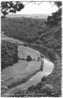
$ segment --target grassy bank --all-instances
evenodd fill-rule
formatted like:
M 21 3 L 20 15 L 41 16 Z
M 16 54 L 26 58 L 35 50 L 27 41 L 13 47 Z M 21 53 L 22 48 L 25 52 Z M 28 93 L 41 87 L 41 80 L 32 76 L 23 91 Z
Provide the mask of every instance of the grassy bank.
M 1 44 L 1 68 L 2 70 L 7 67 L 10 66 L 11 66 L 15 63 L 16 63 L 18 59 L 17 60 L 18 56 L 17 45 L 4 40 L 3 40 Z

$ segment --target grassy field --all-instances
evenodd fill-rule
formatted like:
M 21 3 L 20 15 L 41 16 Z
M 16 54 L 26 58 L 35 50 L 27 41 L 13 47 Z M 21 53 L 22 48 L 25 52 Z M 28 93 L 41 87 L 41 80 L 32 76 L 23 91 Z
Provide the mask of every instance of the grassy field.
M 14 96 L 57 96 L 55 97 L 61 96 L 61 25 L 60 21 L 57 25 L 53 26 L 49 26 L 45 24 L 45 20 L 41 20 L 24 18 L 15 19 L 17 18 L 3 18 L 1 19 L 2 25 L 1 24 L 2 28 L 2 32 L 3 30 L 4 32 L 7 36 L 13 37 L 28 43 L 29 46 L 37 50 L 38 50 L 52 61 L 54 62 L 55 66 L 54 70 L 52 74 L 46 78 L 44 77 L 41 82 L 34 87 L 35 86 L 33 86 L 29 88 L 27 89 L 29 90 L 24 91 L 18 90 L 15 94 Z

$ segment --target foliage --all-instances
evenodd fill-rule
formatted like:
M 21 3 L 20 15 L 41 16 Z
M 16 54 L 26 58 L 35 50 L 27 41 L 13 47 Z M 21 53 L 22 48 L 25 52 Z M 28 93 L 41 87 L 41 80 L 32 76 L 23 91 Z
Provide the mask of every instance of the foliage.
M 55 3 L 58 7 L 62 6 L 62 2 L 60 1 L 55 1 Z
M 61 11 L 62 13 L 61 9 L 62 11 L 61 7 L 58 11 L 58 12 L 53 13 L 52 16 L 48 16 L 47 20 L 47 24 L 50 26 L 57 25 L 59 23 L 57 22 L 61 20 Z
M 52 49 L 58 53 L 60 56 L 61 54 L 61 20 L 58 20 L 58 24 L 56 25 L 52 25 L 54 26 L 50 27 L 51 25 L 50 26 L 45 24 L 46 23 L 42 24 L 42 21 L 45 22 L 45 20 L 38 19 L 37 21 L 37 19 L 25 18 L 4 18 L 6 19 L 2 19 L 2 24 L 1 22 L 2 26 L 1 24 L 2 28 L 2 31 L 6 31 L 5 32 L 6 35 L 20 40 L 28 43 L 30 44 L 34 43 L 33 44 L 35 43 L 36 45 L 36 49 L 39 44 L 39 47 L 42 47 L 42 51 L 40 48 L 39 51 L 41 51 L 41 52 L 46 49 L 46 51 L 48 46 L 50 52 L 51 48 Z M 33 25 L 32 27 L 30 26 L 32 23 Z M 54 57 L 53 55 L 52 59 Z
M 24 5 L 19 1 L 13 1 L 15 2 L 11 1 L 2 1 L 1 4 L 1 11 L 4 17 L 9 13 L 12 13 L 10 12 L 15 13 L 17 12 L 15 11 L 19 11 L 24 8 Z
M 3 29 L 1 30 L 6 32 L 4 33 L 8 36 L 10 36 L 16 38 L 20 40 L 26 41 L 30 43 L 31 43 L 37 39 L 38 39 L 39 33 L 39 31 L 44 32 L 42 31 L 46 29 L 44 29 L 45 27 L 45 23 L 43 24 L 41 23 L 45 22 L 45 19 L 40 20 L 42 19 L 40 19 L 36 20 L 38 19 L 25 18 L 21 17 L 17 18 L 18 17 L 14 18 L 3 18 L 1 19 L 2 23 L 1 21 L 2 27 L 1 29 Z M 33 24 L 33 26 L 30 25 Z
M 26 60 L 29 61 L 33 60 L 32 59 L 32 57 L 28 55 Z
M 2 41 L 1 48 L 1 68 L 2 70 L 7 67 L 10 66 L 11 66 L 15 63 L 16 63 L 18 59 L 16 58 L 18 58 L 17 54 L 18 50 L 17 52 L 17 48 L 16 44 L 11 43 L 7 41 Z
M 59 7 L 58 9 L 59 10 L 53 13 L 52 12 L 52 16 L 48 16 L 47 21 L 47 25 L 51 26 L 56 25 L 57 25 L 60 20 L 61 20 L 62 8 L 60 8 L 62 6 L 62 2 L 58 1 L 58 3 L 56 0 L 55 4 Z

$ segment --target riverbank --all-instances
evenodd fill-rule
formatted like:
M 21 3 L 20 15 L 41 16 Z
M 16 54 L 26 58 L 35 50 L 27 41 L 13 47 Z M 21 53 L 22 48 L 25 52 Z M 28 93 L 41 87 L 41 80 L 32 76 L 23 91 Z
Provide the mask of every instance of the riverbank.
M 50 63 L 51 62 L 44 58 L 43 69 L 42 72 L 40 72 L 40 66 L 41 66 L 41 59 L 39 61 L 32 61 L 28 63 L 26 61 L 23 61 L 23 63 L 22 63 L 22 60 L 20 62 L 19 61 L 16 64 L 13 65 L 13 67 L 10 67 L 11 68 L 11 70 L 9 68 L 8 71 L 7 70 L 4 73 L 6 72 L 7 73 L 6 76 L 5 76 L 5 73 L 3 79 L 5 79 L 5 77 L 7 78 L 7 75 L 9 77 L 9 75 L 8 74 L 10 74 L 10 79 L 14 75 L 14 77 L 13 78 L 15 78 L 16 80 L 13 79 L 13 80 L 11 79 L 11 81 L 13 81 L 13 82 L 16 81 L 17 84 L 19 85 L 19 86 L 17 86 L 18 88 L 24 89 L 24 87 L 27 89 L 29 87 L 33 85 L 35 85 L 41 81 L 42 77 L 44 77 L 44 76 L 48 76 L 49 74 L 51 74 L 52 71 L 53 71 L 54 65 L 53 63 Z M 37 57 L 40 57 L 40 53 L 38 51 L 35 51 L 34 49 L 28 47 L 25 47 L 25 46 L 18 46 L 18 55 L 20 58 L 22 58 L 22 56 L 25 56 L 26 57 L 27 55 L 31 55 L 32 58 L 35 58 L 37 60 Z M 21 84 L 19 85 L 19 81 L 16 81 L 17 80 L 19 79 L 20 81 L 23 81 L 21 80 L 21 75 L 20 74 L 22 74 L 25 75 L 22 78 L 23 78 L 28 81 L 27 82 L 21 85 Z M 7 37 L 3 39 L 7 41 L 11 41 L 11 43 L 14 43 L 11 41 L 11 38 L 8 37 L 8 40 Z M 26 70 L 22 70 L 22 66 L 23 66 L 23 64 L 24 64 L 25 67 L 23 67 L 24 69 L 26 66 L 29 66 L 26 68 Z M 29 77 L 30 78 L 30 80 L 28 80 L 25 78 L 24 77 Z M 10 83 L 10 81 L 8 81 L 7 85 L 9 85 L 8 83 Z M 9 70 L 11 73 L 9 73 Z M 23 50 L 24 48 L 25 50 Z M 22 53 L 24 53 L 23 55 Z M 51 64 L 53 64 L 52 66 Z M 49 64 L 50 66 L 48 66 Z M 34 75 L 34 73 L 36 74 Z M 31 75 L 33 76 L 31 77 Z M 38 78 L 38 76 L 40 77 Z M 27 73 L 27 76 L 26 73 Z M 12 92 L 12 89 L 11 89 Z M 47 69 L 48 68 L 48 70 Z M 27 72 L 26 71 L 27 70 Z M 30 71 L 28 72 L 28 71 Z M 16 73 L 16 72 L 18 72 Z M 25 72 L 25 74 L 24 73 Z M 21 86 L 19 87 L 19 86 Z M 14 88 L 14 89 L 16 89 Z M 14 40 L 15 41 L 15 40 Z M 25 53 L 24 52 L 25 52 Z M 22 55 L 21 55 L 22 54 Z M 43 58 L 42 58 L 43 59 Z M 43 61 L 43 60 L 42 60 Z M 45 61 L 46 60 L 46 61 Z M 25 62 L 26 62 L 26 63 Z M 48 64 L 47 64 L 48 63 Z M 22 65 L 22 66 L 21 65 Z M 51 69 L 50 69 L 51 68 Z M 21 70 L 20 70 L 21 69 Z M 13 71 L 12 71 L 13 70 Z M 20 70 L 20 71 L 19 70 Z M 21 71 L 22 70 L 22 71 Z M 33 71 L 34 70 L 34 71 Z M 23 72 L 22 71 L 23 71 Z M 39 72 L 38 71 L 39 71 Z M 51 72 L 50 71 L 51 71 Z M 8 79 L 9 80 L 9 79 Z

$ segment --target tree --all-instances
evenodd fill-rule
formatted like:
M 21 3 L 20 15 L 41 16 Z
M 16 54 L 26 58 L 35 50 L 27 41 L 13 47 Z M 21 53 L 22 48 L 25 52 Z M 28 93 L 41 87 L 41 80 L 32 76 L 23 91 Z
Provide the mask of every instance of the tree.
M 57 25 L 60 20 L 61 22 L 61 16 L 62 10 L 61 5 L 62 7 L 62 2 L 60 1 L 56 1 L 55 4 L 57 5 L 58 9 L 59 10 L 53 13 L 52 12 L 52 16 L 48 16 L 47 21 L 47 25 L 52 26 Z
M 62 6 L 62 2 L 60 1 L 55 1 L 55 3 L 58 7 Z
M 23 2 L 22 4 L 20 1 L 13 1 L 15 2 L 11 1 L 2 1 L 1 4 L 1 11 L 4 17 L 7 15 L 7 14 L 13 12 L 11 13 L 16 13 L 16 11 L 19 11 L 24 8 Z

